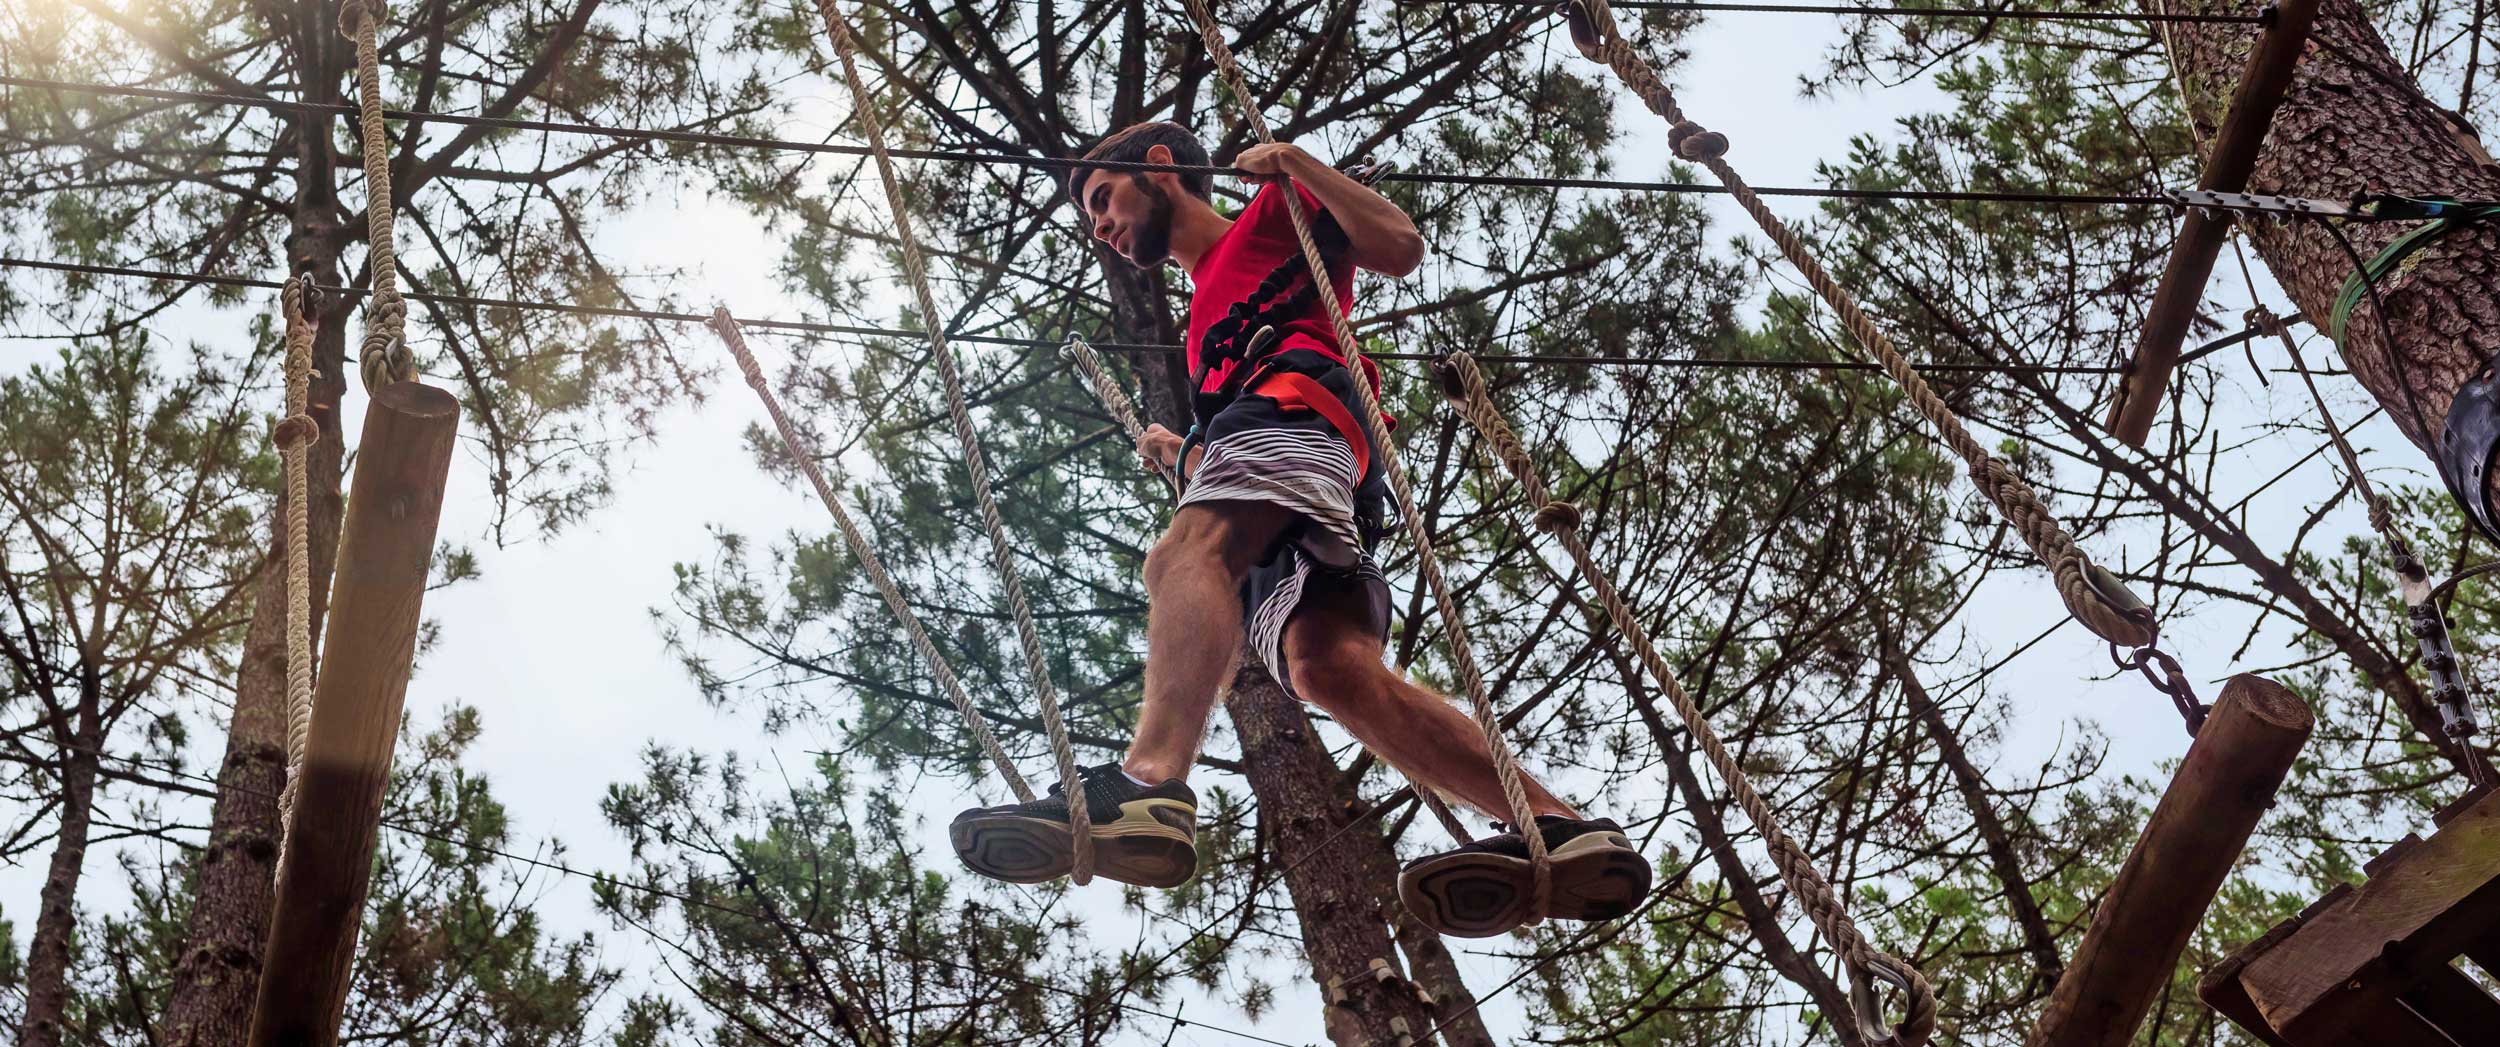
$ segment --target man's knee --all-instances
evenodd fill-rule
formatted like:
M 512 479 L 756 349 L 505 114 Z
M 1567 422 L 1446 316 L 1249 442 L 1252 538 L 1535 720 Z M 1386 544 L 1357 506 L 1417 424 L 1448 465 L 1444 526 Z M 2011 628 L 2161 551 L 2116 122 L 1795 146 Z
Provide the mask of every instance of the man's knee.
M 1384 662 L 1381 644 L 1350 626 L 1320 621 L 1296 621 L 1284 642 L 1286 667 L 1301 697 L 1325 707 L 1371 699 L 1385 692 L 1394 681 L 1394 672 Z

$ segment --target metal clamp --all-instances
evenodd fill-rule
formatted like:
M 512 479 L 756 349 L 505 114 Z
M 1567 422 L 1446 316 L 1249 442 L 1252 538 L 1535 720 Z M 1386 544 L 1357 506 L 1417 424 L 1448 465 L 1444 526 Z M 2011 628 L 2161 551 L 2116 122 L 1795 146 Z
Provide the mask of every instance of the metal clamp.
M 2162 194 L 2178 206 L 2201 210 L 2249 213 L 2273 216 L 2326 218 L 2374 217 L 2360 212 L 2351 203 L 2314 198 L 2198 190 L 2168 190 Z
M 1898 1047 L 1905 1042 L 1901 1029 L 1885 1025 L 1883 1004 L 1876 995 L 1874 983 L 1880 981 L 1890 986 L 1898 994 L 1906 995 L 1913 990 L 1913 983 L 1906 975 L 1885 963 L 1876 963 L 1852 970 L 1848 992 L 1861 1039 L 1872 1047 Z
M 2447 618 L 2441 609 L 2424 567 L 2405 550 L 2398 549 L 2396 566 L 2407 609 L 2407 627 L 2416 640 L 2422 663 L 2431 685 L 2431 698 L 2440 715 L 2442 734 L 2461 742 L 2479 732 L 2471 701 L 2473 692 L 2454 648 Z

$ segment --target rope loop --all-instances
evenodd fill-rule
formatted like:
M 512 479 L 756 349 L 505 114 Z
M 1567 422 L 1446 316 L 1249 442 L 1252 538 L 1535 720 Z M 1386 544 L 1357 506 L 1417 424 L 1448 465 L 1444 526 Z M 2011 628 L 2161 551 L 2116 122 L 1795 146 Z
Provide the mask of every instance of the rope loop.
M 1860 1036 L 1869 1047 L 1906 1047 L 1927 1042 L 1936 1027 L 1939 1006 L 1935 993 L 1921 971 L 1896 957 L 1876 952 L 1871 963 L 1851 965 L 1849 994 Z M 1902 998 L 1906 1012 L 1900 1025 L 1888 1029 L 1882 1024 L 1885 1009 L 1876 989 L 1878 983 L 1888 986 Z
M 338 5 L 336 18 L 337 30 L 342 37 L 354 40 L 366 29 L 364 19 L 369 16 L 377 26 L 388 22 L 388 12 L 385 0 L 342 0 Z

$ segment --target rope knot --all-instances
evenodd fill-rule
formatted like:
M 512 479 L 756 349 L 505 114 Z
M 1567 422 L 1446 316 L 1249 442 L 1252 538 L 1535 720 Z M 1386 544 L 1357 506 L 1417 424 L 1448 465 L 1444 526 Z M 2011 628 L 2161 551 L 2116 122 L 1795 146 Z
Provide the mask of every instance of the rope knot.
M 1582 509 L 1573 502 L 1554 499 L 1537 509 L 1532 518 L 1533 525 L 1542 532 L 1552 534 L 1577 531 L 1585 521 Z
M 281 449 L 290 451 L 302 448 L 317 440 L 319 435 L 318 423 L 308 415 L 295 413 L 280 420 L 274 428 L 272 434 L 273 443 Z
M 386 6 L 384 0 L 341 0 L 337 14 L 337 28 L 341 35 L 353 40 L 362 29 L 362 20 L 370 16 L 377 28 L 388 21 Z
M 1729 141 L 1724 134 L 1708 130 L 1698 123 L 1688 120 L 1677 121 L 1670 129 L 1668 139 L 1671 148 L 1680 158 L 1699 162 L 1717 159 L 1724 156 L 1730 147 Z
M 412 380 L 416 374 L 413 354 L 402 339 L 377 332 L 368 332 L 365 338 L 360 359 L 360 374 L 365 390 L 371 393 L 395 382 Z

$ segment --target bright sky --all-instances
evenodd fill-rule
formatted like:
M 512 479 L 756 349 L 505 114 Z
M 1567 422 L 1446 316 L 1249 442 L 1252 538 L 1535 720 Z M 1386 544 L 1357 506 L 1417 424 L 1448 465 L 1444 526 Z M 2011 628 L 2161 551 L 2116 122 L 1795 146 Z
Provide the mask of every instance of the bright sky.
M 628 858 L 596 806 L 609 784 L 637 778 L 640 749 L 656 740 L 701 752 L 738 752 L 751 763 L 802 765 L 831 735 L 814 723 L 771 737 L 749 716 L 714 712 L 662 650 L 648 610 L 667 604 L 672 564 L 710 558 L 709 525 L 725 525 L 761 539 L 830 527 L 812 497 L 756 471 L 738 436 L 761 412 L 735 377 L 714 386 L 707 404 L 662 418 L 658 443 L 633 450 L 611 505 L 548 542 L 495 551 L 486 542 L 486 483 L 474 458 L 459 461 L 442 534 L 478 543 L 485 578 L 430 595 L 425 609 L 443 633 L 409 692 L 410 714 L 429 724 L 451 702 L 480 708 L 486 732 L 470 759 L 512 811 L 516 842 L 560 837 L 576 866 L 621 870 Z M 1731 160 L 1757 184 L 1811 184 L 1816 162 L 1841 155 L 1851 134 L 1888 132 L 1892 118 L 1940 105 L 1926 86 L 1808 101 L 1796 92 L 1797 76 L 1813 71 L 1837 27 L 1817 15 L 1719 15 L 1688 42 L 1694 57 L 1675 77 L 1688 112 L 1734 138 Z M 2093 681 L 2108 668 L 2101 646 L 2071 626 L 2024 656 L 2001 677 L 2022 710 L 1998 759 L 2012 779 L 2070 737 L 2074 718 L 2096 718 L 2115 739 L 2111 773 L 2148 773 L 2182 753 L 2185 740 L 2168 705 L 2133 680 Z M 720 299 L 743 316 L 798 313 L 770 276 L 779 246 L 740 208 L 691 196 L 654 202 L 601 237 L 619 268 L 685 266 L 693 274 L 676 289 L 693 305 Z M 1965 620 L 1985 649 L 2002 653 L 2053 624 L 2062 613 L 2041 572 L 2008 572 L 1988 586 Z M 2221 662 L 2247 625 L 2242 615 L 2212 613 L 2170 626 L 2171 641 L 2209 699 L 2231 667 Z M 1318 998 L 1304 971 L 1280 966 L 1266 972 L 1281 997 L 1254 1030 L 1286 1042 L 1323 1042 Z M 2333 482 L 2322 458 L 2267 494 L 2252 518 L 2261 537 L 2277 548 Z M 1192 1024 L 1173 1033 L 1174 1044 L 1246 1043 L 1197 1023 L 1252 1030 L 1255 1025 L 1225 1001 L 1182 989 L 1155 1009 L 1181 1007 Z M 924 780 L 909 800 L 926 821 L 920 842 L 934 863 L 949 863 L 943 825 L 969 799 L 950 782 Z M 1664 127 L 1626 95 L 1622 118 L 1636 136 L 1619 169 L 1623 177 L 1649 177 L 1664 169 Z M 1076 898 L 1096 943 L 1137 941 L 1140 917 L 1120 910 L 1117 891 L 1099 883 Z M 2224 417 L 2229 430 L 2306 413 L 2295 384 L 2277 382 L 2269 392 L 2243 381 L 2245 398 Z M 2273 440 L 2215 482 L 2227 502 L 2310 449 Z M 547 882 L 541 908 L 553 929 L 608 928 L 591 912 L 584 882 Z M 1516 968 L 1501 942 L 1453 942 L 1478 992 L 1502 983 Z M 0 870 L 0 910 L 28 929 L 35 906 L 40 860 Z M 107 906 L 123 894 L 107 848 L 89 856 L 86 898 Z M 627 932 L 606 935 L 607 962 L 648 972 L 651 946 Z M 1515 996 L 1485 1005 L 1498 1040 L 1527 1034 Z M 234 314 L 202 324 L 197 312 L 167 318 L 164 333 L 182 338 L 240 325 Z M 1132 1023 L 1119 1043 L 1163 1043 L 1170 1025 L 1150 1018 Z M 2280 664 L 2284 636 L 2278 628 L 2248 654 L 2247 666 Z M 1720 242 L 1751 226 L 1729 201 L 1715 199 Z M 696 359 L 720 351 L 709 333 L 689 326 L 678 335 Z M 48 344 L 4 343 L 8 370 L 50 352 Z M 2140 534 L 2131 548 L 2094 547 L 2101 559 L 2145 559 L 2153 548 Z M 2363 444 L 2404 450 L 2403 440 L 2381 424 L 2365 428 Z M 2233 316 L 2242 306 L 2228 264 L 2216 292 Z M 784 357 L 777 338 L 751 338 L 769 371 Z M 193 765 L 212 765 L 220 739 L 202 738 Z M 1811 201 L 1778 201 L 1772 206 L 1801 219 L 1811 216 Z M 1555 35 L 1551 61 L 1579 63 L 1565 38 Z M 2360 527 L 2358 508 L 2346 507 L 2326 529 Z M 2342 406 L 2359 400 L 2357 386 L 2336 385 Z M 1222 777 L 1202 771 L 1201 791 Z

